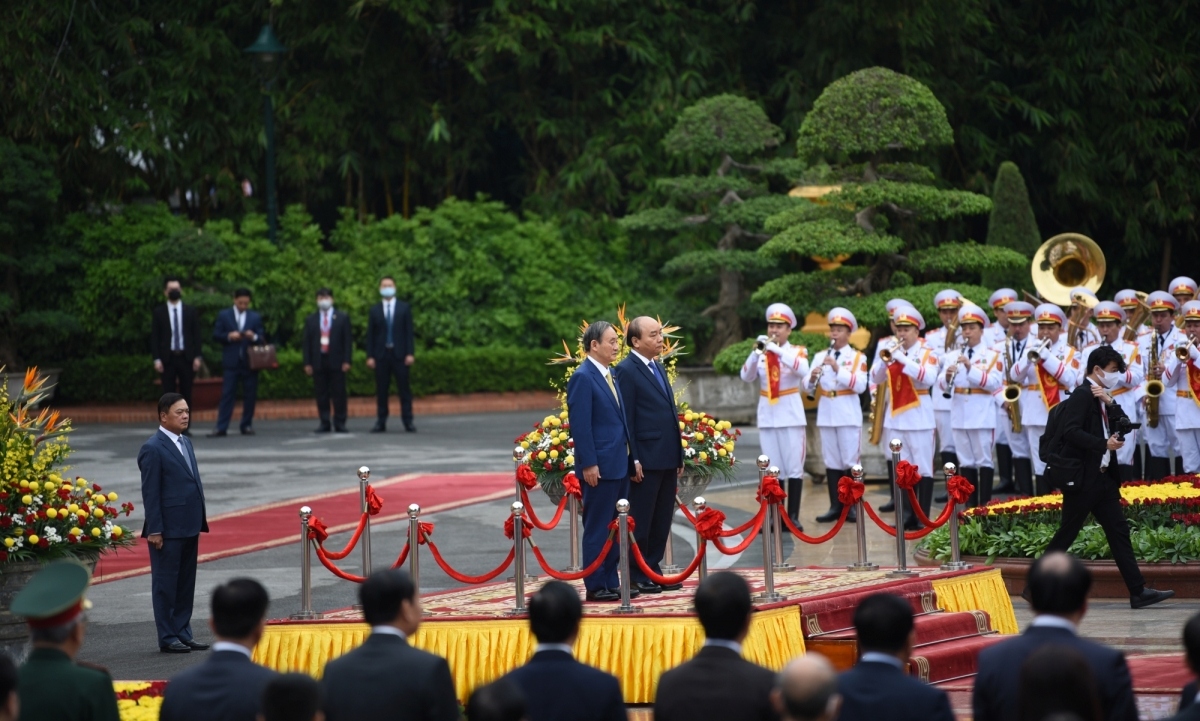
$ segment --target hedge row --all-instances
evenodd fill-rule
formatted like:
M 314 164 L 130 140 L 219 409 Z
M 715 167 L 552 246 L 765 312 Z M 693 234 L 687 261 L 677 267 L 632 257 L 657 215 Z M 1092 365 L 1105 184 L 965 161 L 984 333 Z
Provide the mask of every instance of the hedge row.
M 550 390 L 549 380 L 562 374 L 562 367 L 546 365 L 553 352 L 540 349 L 520 349 L 496 347 L 475 347 L 423 351 L 411 371 L 411 383 L 415 396 L 443 393 L 458 394 L 479 392 Z M 157 375 L 146 355 L 111 355 L 70 362 L 66 365 L 60 378 L 57 399 L 68 403 L 154 401 L 161 391 L 155 383 Z M 300 350 L 280 350 L 278 357 L 280 368 L 260 373 L 259 399 L 307 398 L 312 396 L 312 380 L 304 374 Z M 367 368 L 365 351 L 356 351 L 349 378 L 349 395 L 374 395 L 374 370 Z M 220 362 L 210 358 L 207 363 L 217 377 L 221 374 Z

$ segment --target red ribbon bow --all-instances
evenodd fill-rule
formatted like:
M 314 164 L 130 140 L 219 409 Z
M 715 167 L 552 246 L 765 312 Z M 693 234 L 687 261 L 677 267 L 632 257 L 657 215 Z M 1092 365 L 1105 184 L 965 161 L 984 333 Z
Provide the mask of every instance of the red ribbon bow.
M 709 507 L 700 513 L 695 522 L 695 526 L 697 531 L 702 538 L 709 541 L 715 541 L 720 536 L 726 516 L 724 513 L 714 508 Z
M 319 544 L 324 542 L 328 538 L 329 534 L 326 525 L 318 517 L 310 517 L 309 524 L 308 538 L 317 540 Z
M 859 482 L 848 476 L 842 476 L 838 482 L 838 500 L 845 505 L 851 505 L 857 503 L 862 497 L 866 488 L 863 483 Z
M 908 490 L 913 488 L 920 482 L 920 474 L 918 468 L 910 462 L 901 460 L 896 466 L 895 471 L 897 485 L 902 490 Z
M 513 540 L 514 532 L 514 521 L 511 515 L 506 520 L 504 526 L 505 537 Z M 522 519 L 523 523 L 522 532 L 523 538 L 529 538 L 532 534 L 532 528 L 528 517 L 522 514 Z
M 975 486 L 965 477 L 961 475 L 954 475 L 947 479 L 947 495 L 957 504 L 966 503 L 975 489 Z
M 569 472 L 563 479 L 563 483 L 564 493 L 569 496 L 573 496 L 578 499 L 582 499 L 582 493 L 580 484 L 577 477 L 573 472 Z
M 780 485 L 777 477 L 773 476 L 764 476 L 756 497 L 760 504 L 765 502 L 769 504 L 773 504 L 781 502 L 786 498 L 786 493 Z
M 377 515 L 383 507 L 383 499 L 377 494 L 372 486 L 369 483 L 366 487 L 365 494 L 367 505 L 368 514 L 372 516 Z
M 635 520 L 633 515 L 627 516 L 628 526 L 628 531 L 632 533 L 635 529 Z M 609 530 L 615 532 L 619 532 L 619 517 L 614 519 L 609 525 Z
M 434 524 L 429 522 L 419 522 L 418 527 L 419 531 L 418 538 L 419 545 L 425 545 L 427 541 L 427 537 L 433 533 L 434 529 Z M 511 526 L 511 515 L 509 520 Z M 511 536 L 511 530 L 510 532 L 510 538 Z
M 536 475 L 528 465 L 522 464 L 517 469 L 516 476 L 516 480 L 521 483 L 524 488 L 531 491 L 537 484 L 537 479 Z

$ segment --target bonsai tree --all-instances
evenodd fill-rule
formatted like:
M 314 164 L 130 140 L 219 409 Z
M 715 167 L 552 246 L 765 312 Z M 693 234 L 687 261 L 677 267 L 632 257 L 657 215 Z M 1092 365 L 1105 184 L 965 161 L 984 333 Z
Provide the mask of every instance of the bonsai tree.
M 1000 165 L 991 194 L 993 207 L 989 220 L 986 242 L 988 246 L 1010 248 L 1031 259 L 1041 244 L 1042 238 L 1032 209 L 1024 180 L 1016 164 L 1011 162 L 1005 162 Z M 990 271 L 984 275 L 984 284 L 995 287 L 1011 286 L 1018 290 L 1031 287 L 1032 281 L 1028 264 L 1023 268 L 1008 271 L 1002 270 Z
M 771 236 L 763 231 L 764 219 L 801 201 L 778 194 L 768 194 L 767 176 L 797 174 L 799 166 L 795 160 L 766 158 L 766 152 L 777 147 L 784 136 L 756 103 L 738 96 L 725 94 L 704 99 L 684 110 L 664 141 L 667 152 L 686 166 L 707 167 L 707 173 L 657 179 L 654 186 L 665 199 L 664 205 L 641 210 L 620 220 L 622 226 L 630 230 L 694 234 L 696 249 L 681 253 L 663 265 L 662 272 L 681 277 L 687 289 L 716 288 L 715 298 L 701 313 L 713 321 L 713 331 L 697 354 L 700 361 L 711 361 L 718 351 L 744 337 L 739 308 L 748 296 L 744 274 L 765 272 L 774 266 L 772 258 L 755 252 L 756 247 Z
M 810 312 L 824 313 L 833 306 L 849 307 L 863 327 L 880 329 L 886 326 L 885 302 L 897 294 L 913 302 L 927 319 L 937 319 L 931 302 L 937 290 L 950 284 L 972 300 L 983 305 L 991 291 L 966 282 L 986 272 L 1016 268 L 1028 262 L 1019 252 L 1003 247 L 977 244 L 972 241 L 944 242 L 943 238 L 959 230 L 954 220 L 990 212 L 993 203 L 984 195 L 942 187 L 932 169 L 915 161 L 952 142 L 952 133 L 943 107 L 928 88 L 911 78 L 883 68 L 868 68 L 839 79 L 826 88 L 802 123 L 797 142 L 799 159 L 810 164 L 806 180 L 832 188 L 827 194 L 770 216 L 763 227 L 774 236 L 757 251 L 772 264 L 790 264 L 800 269 L 764 283 L 753 295 L 754 303 L 787 302 L 800 317 Z M 829 270 L 810 269 L 809 259 L 852 263 Z

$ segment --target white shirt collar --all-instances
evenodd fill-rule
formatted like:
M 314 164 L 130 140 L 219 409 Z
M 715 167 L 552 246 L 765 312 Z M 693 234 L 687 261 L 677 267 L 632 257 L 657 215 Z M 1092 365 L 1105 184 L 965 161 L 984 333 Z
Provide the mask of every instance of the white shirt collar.
M 1068 619 L 1058 616 L 1046 614 L 1042 614 L 1034 617 L 1030 624 L 1030 627 L 1056 628 L 1067 630 L 1073 633 L 1077 633 L 1076 626 Z
M 630 352 L 634 355 L 646 365 L 649 366 L 653 364 L 652 360 L 648 359 L 636 351 L 632 350 Z
M 172 309 L 176 309 L 182 305 L 182 300 L 172 301 L 168 300 L 167 303 L 168 307 Z
M 216 641 L 212 646 L 212 652 L 231 651 L 241 653 L 251 659 L 251 649 L 237 643 L 226 641 Z
M 545 651 L 560 651 L 573 656 L 573 650 L 572 646 L 564 643 L 538 643 L 535 648 L 535 653 L 539 653 Z
M 607 377 L 609 373 L 609 368 L 595 359 L 589 355 L 588 360 L 592 362 L 601 372 L 605 376 Z
M 743 648 L 741 644 L 735 641 L 724 639 L 706 639 L 703 644 L 704 647 L 717 647 L 726 648 L 734 651 L 740 656 L 743 652 Z
M 893 666 L 899 669 L 903 669 L 904 665 L 900 659 L 892 655 L 880 652 L 867 651 L 861 655 L 860 662 L 866 662 L 881 663 Z
M 160 425 L 159 430 L 167 435 L 170 440 L 177 445 L 179 445 L 181 436 L 165 428 L 164 426 Z
M 239 316 L 245 313 L 245 311 L 240 310 L 236 305 L 232 307 L 235 313 L 235 316 Z
M 401 630 L 393 626 L 387 625 L 380 625 L 378 626 L 372 626 L 372 634 L 377 634 L 398 636 L 402 639 L 407 640 L 406 634 Z

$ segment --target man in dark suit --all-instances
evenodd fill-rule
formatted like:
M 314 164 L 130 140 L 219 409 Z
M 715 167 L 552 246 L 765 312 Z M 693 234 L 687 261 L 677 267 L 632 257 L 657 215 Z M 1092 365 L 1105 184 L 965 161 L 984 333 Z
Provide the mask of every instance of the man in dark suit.
M 332 398 L 333 416 L 332 429 L 340 433 L 346 433 L 347 407 L 346 374 L 351 367 L 352 349 L 351 325 L 347 314 L 334 310 L 332 289 L 322 288 L 316 291 L 317 311 L 308 316 L 305 323 L 302 349 L 305 374 L 314 378 L 314 388 L 320 423 L 315 433 L 327 433 L 331 431 L 330 414 L 330 403 Z
M 724 721 L 773 721 L 779 718 L 771 700 L 776 674 L 742 658 L 742 643 L 750 629 L 752 606 L 749 586 L 741 576 L 731 572 L 717 572 L 709 575 L 698 587 L 694 604 L 706 637 L 705 645 L 693 659 L 663 674 L 660 679 L 654 704 L 654 721 L 692 721 L 696 719 L 720 719 Z
M 810 652 L 791 660 L 779 674 L 776 687 L 772 692 L 772 702 L 783 721 L 833 721 L 838 718 L 842 700 L 838 692 L 838 681 L 836 672 L 831 663 L 821 653 Z
M 258 717 L 258 721 L 324 721 L 321 690 L 319 683 L 309 675 L 302 673 L 286 673 L 278 676 L 267 684 L 262 697 L 262 711 Z
M 608 526 L 616 515 L 616 502 L 628 498 L 630 483 L 630 438 L 619 390 L 613 379 L 610 366 L 618 354 L 619 340 L 615 329 L 609 322 L 599 321 L 588 326 L 581 341 L 587 355 L 568 380 L 567 391 L 568 416 L 571 426 L 576 473 L 583 475 L 583 526 L 582 550 L 584 563 L 590 564 L 598 557 L 608 537 Z M 611 602 L 619 600 L 618 544 L 614 542 L 607 558 L 598 569 L 584 580 L 587 601 Z
M 1106 721 L 1136 721 L 1138 716 L 1128 667 L 1123 652 L 1079 637 L 1076 630 L 1087 610 L 1087 597 L 1092 581 L 1091 572 L 1077 559 L 1062 552 L 1049 552 L 1034 562 L 1029 571 L 1027 590 L 1035 617 L 1023 634 L 986 648 L 979 653 L 973 696 L 974 721 L 1018 721 L 1019 671 L 1022 664 L 1036 649 L 1049 644 L 1068 646 L 1080 652 L 1087 661 L 1094 675 Z
M 511 681 L 526 698 L 526 721 L 624 721 L 626 717 L 624 701 L 618 680 L 613 676 L 579 662 L 573 656 L 573 649 L 582 616 L 582 605 L 576 591 L 569 585 L 560 581 L 549 581 L 530 597 L 528 608 L 530 627 L 538 642 L 534 655 L 527 664 L 507 674 L 502 680 Z
M 223 344 L 223 384 L 216 428 L 207 437 L 225 437 L 231 420 L 237 386 L 241 385 L 243 396 L 243 412 L 239 428 L 243 435 L 254 435 L 252 424 L 256 401 L 258 372 L 249 368 L 249 347 L 264 343 L 265 335 L 261 315 L 250 309 L 251 293 L 247 288 L 239 288 L 234 293 L 234 305 L 219 312 L 214 329 L 214 339 Z
M 837 687 L 844 701 L 838 718 L 844 721 L 876 721 L 882 718 L 897 721 L 954 721 L 948 698 L 944 692 L 908 675 L 907 668 L 916 637 L 911 606 L 904 599 L 891 594 L 881 593 L 866 597 L 855 610 L 853 621 L 861 657 L 858 663 L 839 677 Z
M 145 520 L 141 536 L 148 539 L 151 568 L 152 600 L 160 650 L 172 653 L 187 653 L 193 650 L 206 650 L 208 645 L 194 641 L 190 626 L 194 597 L 199 533 L 208 531 L 203 489 L 193 446 L 188 438 L 181 436 L 190 423 L 190 408 L 179 393 L 163 394 L 158 404 L 160 428 L 141 448 L 138 455 L 138 465 L 141 472 L 141 493 Z
M 261 710 L 261 703 L 266 685 L 278 676 L 276 672 L 251 661 L 251 653 L 265 632 L 269 596 L 265 588 L 254 579 L 236 578 L 217 587 L 212 593 L 210 625 L 217 640 L 213 645 L 211 656 L 202 664 L 186 669 L 171 679 L 165 690 L 160 715 L 160 721 L 205 721 L 209 719 L 221 719 L 225 721 L 254 721 Z
M 327 721 L 459 721 L 459 710 L 454 684 L 447 661 L 443 658 L 412 647 L 407 640 L 419 628 L 422 612 L 419 598 L 408 574 L 397 568 L 372 573 L 359 589 L 359 597 L 366 623 L 372 627 L 372 633 L 360 647 L 329 663 L 325 668 L 322 684 L 325 698 L 324 709 Z
M 1043 457 L 1047 464 L 1046 478 L 1063 491 L 1062 521 L 1045 552 L 1067 552 L 1091 513 L 1103 528 L 1117 566 L 1129 590 L 1132 608 L 1142 608 L 1172 597 L 1174 592 L 1147 588 L 1133 553 L 1128 522 L 1121 507 L 1120 476 L 1116 452 L 1125 442 L 1118 429 L 1128 418 L 1108 390 L 1125 378 L 1126 368 L 1122 355 L 1110 346 L 1100 346 L 1088 355 L 1086 380 L 1063 403 L 1053 427 L 1047 427 L 1046 437 L 1057 440 Z
M 160 374 L 163 392 L 179 392 L 191 404 L 194 377 L 202 362 L 201 353 L 202 340 L 197 309 L 193 306 L 183 304 L 181 298 L 181 284 L 177 277 L 167 277 L 164 292 L 167 302 L 154 308 L 152 316 L 152 328 L 151 341 L 155 370 Z
M 683 453 L 678 427 L 678 411 L 665 369 L 657 359 L 663 348 L 662 324 L 650 317 L 636 317 L 628 324 L 626 341 L 631 351 L 618 366 L 617 381 L 630 434 L 630 451 L 634 466 L 629 495 L 631 513 L 637 521 L 634 534 L 639 549 L 648 566 L 661 576 L 661 564 L 670 535 L 675 509 L 677 481 L 683 470 Z M 682 583 L 665 588 L 650 580 L 636 564 L 632 564 L 631 577 L 637 589 L 646 594 L 682 588 Z
M 396 298 L 396 286 L 393 277 L 387 276 L 380 281 L 379 291 L 382 299 L 380 303 L 372 307 L 369 313 L 367 336 L 367 366 L 375 371 L 377 403 L 377 421 L 371 432 L 385 432 L 389 410 L 388 406 L 391 380 L 395 377 L 401 406 L 401 416 L 406 432 L 416 432 L 413 420 L 412 394 L 409 382 L 409 369 L 415 362 L 415 346 L 413 321 L 409 304 Z

